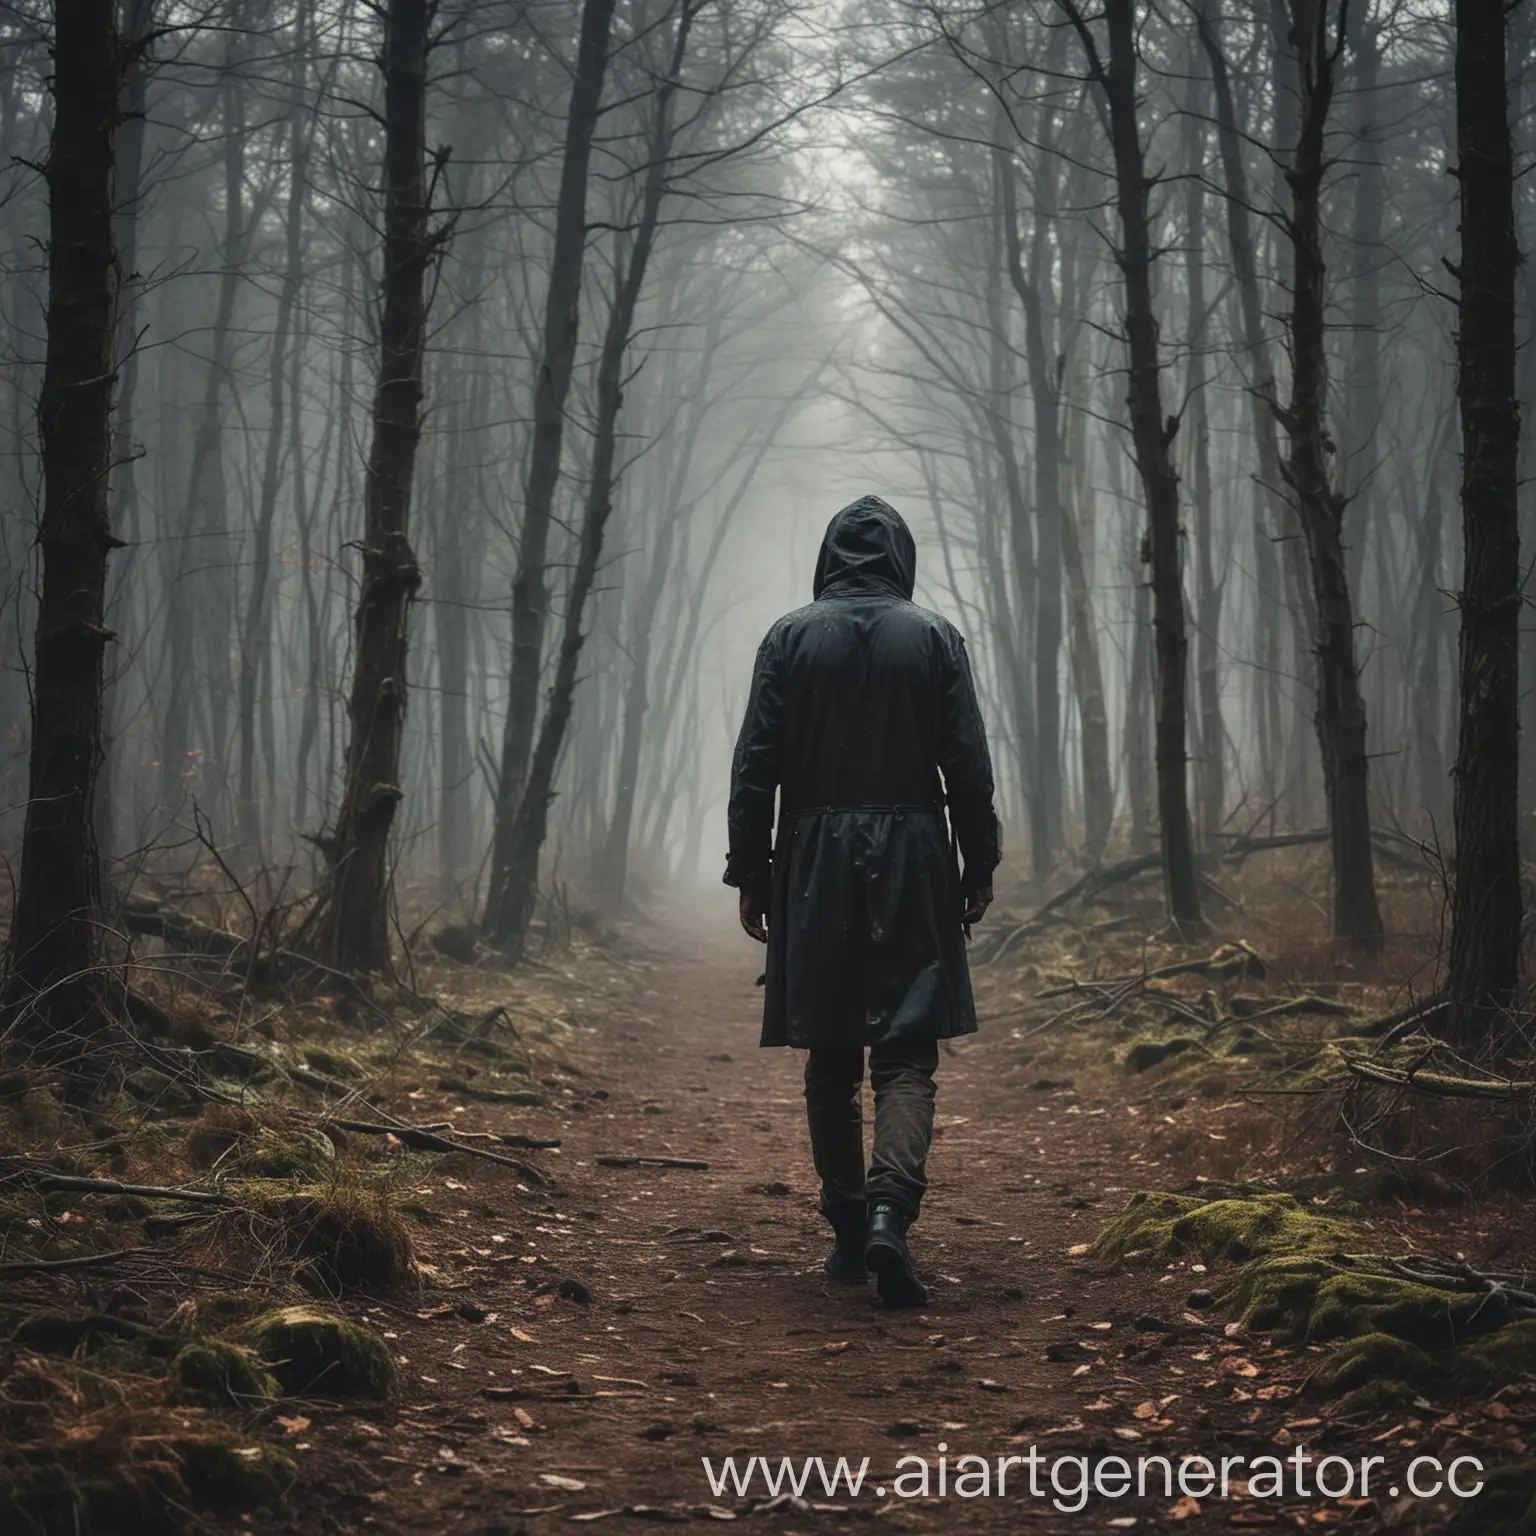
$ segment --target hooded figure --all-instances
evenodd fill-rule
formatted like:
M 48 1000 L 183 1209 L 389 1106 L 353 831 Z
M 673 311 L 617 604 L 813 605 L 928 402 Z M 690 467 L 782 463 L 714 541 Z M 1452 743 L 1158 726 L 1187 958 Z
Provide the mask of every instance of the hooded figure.
M 823 1209 L 838 1237 L 828 1271 L 863 1279 L 867 1257 L 888 1300 L 922 1300 L 904 1240 L 925 1191 L 924 1164 L 931 1133 L 937 1041 L 976 1030 L 963 927 L 984 912 L 1000 850 L 990 759 L 964 643 L 951 623 L 913 603 L 916 546 L 901 516 L 877 496 L 864 496 L 833 517 L 817 559 L 813 602 L 777 621 L 759 648 L 747 711 L 734 754 L 726 883 L 740 888 L 743 926 L 768 943 L 762 1044 L 810 1048 L 805 1090 Z M 875 1157 L 865 1178 L 860 1100 L 866 1046 L 876 1099 Z

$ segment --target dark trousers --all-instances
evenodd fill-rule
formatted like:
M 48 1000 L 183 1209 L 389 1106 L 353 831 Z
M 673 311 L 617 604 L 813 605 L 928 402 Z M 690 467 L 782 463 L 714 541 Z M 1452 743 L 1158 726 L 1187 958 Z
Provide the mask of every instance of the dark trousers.
M 814 1165 L 821 1181 L 821 1211 L 835 1224 L 843 1214 L 854 1215 L 862 1204 L 889 1203 L 910 1219 L 916 1219 L 926 1187 L 925 1164 L 932 1137 L 938 1045 L 935 1041 L 875 1046 L 869 1049 L 869 1071 L 876 1105 L 873 1152 L 866 1177 L 861 1092 L 865 1066 L 863 1049 L 810 1049 L 805 1072 L 805 1093 Z

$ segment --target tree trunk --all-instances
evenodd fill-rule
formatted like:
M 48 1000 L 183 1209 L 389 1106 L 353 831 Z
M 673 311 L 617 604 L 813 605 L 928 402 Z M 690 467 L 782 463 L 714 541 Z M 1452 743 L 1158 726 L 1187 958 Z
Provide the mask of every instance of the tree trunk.
M 1371 844 L 1366 716 L 1356 657 L 1353 609 L 1342 540 L 1342 522 L 1346 499 L 1331 484 L 1327 427 L 1326 270 L 1322 246 L 1321 193 L 1326 164 L 1324 140 L 1340 43 L 1333 42 L 1322 0 L 1293 0 L 1293 34 L 1299 67 L 1302 118 L 1288 179 L 1291 191 L 1292 305 L 1288 321 L 1293 362 L 1289 405 L 1276 411 L 1289 436 L 1289 452 L 1283 468 L 1305 536 L 1318 624 L 1318 692 L 1316 722 L 1328 805 L 1334 885 L 1334 934 L 1341 939 L 1364 946 L 1378 942 L 1384 929 L 1376 897 Z
M 1374 446 L 1380 405 L 1381 320 L 1380 279 L 1385 170 L 1377 144 L 1374 117 L 1380 110 L 1381 26 L 1370 18 L 1368 4 L 1353 4 L 1349 27 L 1352 57 L 1351 84 L 1355 107 L 1354 138 L 1351 162 L 1355 180 L 1352 235 L 1353 265 L 1350 282 L 1349 323 L 1351 346 L 1350 370 L 1343 402 L 1339 457 L 1341 469 L 1353 491 L 1349 512 L 1352 529 L 1346 552 L 1352 592 L 1363 593 L 1363 555 L 1371 530 L 1376 474 Z M 1385 612 L 1391 594 L 1383 588 L 1376 595 Z M 1378 528 L 1374 535 L 1379 546 L 1390 536 L 1385 528 Z
M 483 370 L 477 369 L 468 386 L 467 408 L 455 409 L 448 436 L 452 458 L 448 471 L 443 515 L 437 521 L 434 622 L 437 646 L 440 760 L 438 824 L 439 870 L 445 895 L 455 892 L 460 874 L 472 864 L 473 755 L 469 714 L 469 607 L 478 595 L 465 538 L 468 445 L 481 419 Z
M 242 33 L 237 23 L 226 40 L 223 63 L 223 120 L 224 226 L 220 249 L 221 270 L 207 371 L 192 444 L 184 511 L 170 522 L 164 640 L 168 676 L 162 748 L 162 801 L 169 810 L 181 804 L 189 784 L 198 783 L 220 744 L 207 735 L 199 745 L 194 727 L 199 681 L 209 701 L 220 694 L 228 650 L 217 638 L 229 630 L 229 608 L 226 576 L 213 573 L 227 558 L 222 466 L 225 395 L 232 363 L 234 307 L 252 236 L 245 210 L 245 153 L 244 88 L 239 66 Z M 211 670 L 199 680 L 199 656 L 208 658 Z
M 546 566 L 555 495 L 560 476 L 565 413 L 578 340 L 590 157 L 600 111 L 615 0 L 584 0 L 576 69 L 569 105 L 539 368 L 535 388 L 529 470 L 519 535 L 518 566 L 512 589 L 512 636 L 508 702 L 499 767 L 487 903 L 481 926 L 488 937 L 508 933 L 516 922 L 501 906 L 510 888 L 518 816 L 535 736 L 547 603 Z
M 1108 64 L 1102 63 L 1090 32 L 1071 0 L 1062 0 L 1089 56 L 1092 75 L 1103 91 L 1108 105 L 1121 236 L 1117 257 L 1125 284 L 1125 328 L 1129 366 L 1128 401 L 1134 450 L 1148 513 L 1147 539 L 1154 615 L 1156 678 L 1155 754 L 1158 810 L 1166 900 L 1171 921 L 1187 935 L 1204 927 L 1188 803 L 1186 732 L 1188 646 L 1180 566 L 1179 486 L 1171 449 L 1178 418 L 1163 415 L 1158 326 L 1152 296 L 1152 249 L 1149 225 L 1149 191 L 1138 124 L 1138 65 L 1134 0 L 1106 0 L 1104 10 L 1109 42 Z
M 1008 210 L 1003 190 L 1009 176 L 1004 155 L 993 156 L 994 197 L 989 224 L 989 257 L 986 290 L 988 365 L 987 393 L 981 412 L 1001 472 L 1006 494 L 1009 563 L 1006 575 L 1000 560 L 988 563 L 997 578 L 1001 623 L 997 634 L 1010 686 L 1019 781 L 1027 821 L 1032 875 L 1038 880 L 1048 876 L 1053 866 L 1053 847 L 1049 822 L 1045 762 L 1057 750 L 1042 739 L 1036 711 L 1038 678 L 1025 660 L 1023 636 L 1038 607 L 1043 574 L 1037 552 L 1011 414 L 1014 393 L 1014 352 L 1003 302 L 1003 278 L 1010 240 Z M 1011 597 L 1005 584 L 1012 578 Z
M 1442 698 L 1441 661 L 1442 556 L 1443 542 L 1443 499 L 1440 466 L 1444 451 L 1442 446 L 1431 454 L 1414 554 L 1419 570 L 1420 587 L 1415 608 L 1415 633 L 1419 650 L 1413 713 L 1416 754 L 1418 759 L 1420 807 L 1433 824 L 1438 824 L 1445 808 L 1447 779 L 1440 710 L 1434 704 Z
M 1223 590 L 1215 575 L 1210 421 L 1207 398 L 1208 315 L 1205 282 L 1205 198 L 1202 180 L 1205 150 L 1203 110 L 1195 69 L 1191 68 L 1184 125 L 1186 165 L 1185 200 L 1185 229 L 1188 318 L 1187 418 L 1192 466 L 1192 495 L 1197 663 L 1196 667 L 1200 754 L 1195 773 L 1196 799 L 1201 835 L 1206 847 L 1213 847 L 1224 817 L 1225 728 L 1220 703 L 1220 632 Z
M 1251 202 L 1237 114 L 1217 24 L 1202 1 L 1197 14 L 1198 39 L 1208 58 L 1212 78 L 1219 151 L 1222 160 L 1228 242 L 1236 288 L 1242 348 L 1245 355 L 1250 410 L 1258 463 L 1255 530 L 1256 570 L 1260 589 L 1256 606 L 1257 650 L 1263 670 L 1260 686 L 1257 723 L 1268 799 L 1278 798 L 1282 734 L 1279 681 L 1281 668 L 1282 558 L 1288 571 L 1295 567 L 1289 552 L 1277 560 L 1273 542 L 1286 525 L 1288 514 L 1281 497 L 1282 475 L 1277 429 L 1272 407 L 1277 395 L 1274 368 L 1264 333 L 1264 307 L 1259 284 L 1256 248 L 1249 217 Z M 1304 597 L 1297 620 L 1309 637 L 1316 627 L 1303 585 L 1297 584 Z
M 154 26 L 154 0 L 120 0 L 121 71 L 120 111 L 113 142 L 114 239 L 119 275 L 117 298 L 115 353 L 119 381 L 114 430 L 111 524 L 125 541 L 125 553 L 109 584 L 108 623 L 118 623 L 116 594 L 129 589 L 139 535 L 133 412 L 139 373 L 137 350 L 137 245 L 147 120 L 150 35 Z M 95 817 L 101 855 L 110 860 L 118 846 L 117 826 L 121 810 L 113 791 L 118 709 L 117 690 L 108 684 L 103 695 L 102 758 L 97 779 Z
M 1460 607 L 1461 714 L 1455 777 L 1456 854 L 1447 992 L 1459 1006 L 1453 1028 L 1466 1045 L 1488 1040 L 1487 1006 L 1508 1005 L 1518 992 L 1522 906 L 1518 836 L 1518 658 L 1521 605 L 1518 494 L 1519 405 L 1516 390 L 1516 283 L 1519 255 L 1514 206 L 1514 163 L 1506 95 L 1506 7 L 1501 0 L 1456 0 L 1456 114 L 1461 243 L 1457 388 L 1462 424 L 1462 512 L 1465 562 Z
M 24 1028 L 54 1049 L 86 1041 L 106 1024 L 99 959 L 100 864 L 93 824 L 93 795 L 101 758 L 106 583 L 108 556 L 118 542 L 111 534 L 109 493 L 117 273 L 113 235 L 113 136 L 119 117 L 120 52 L 115 0 L 76 0 L 55 32 L 52 88 L 56 112 L 45 175 L 49 199 L 47 343 L 38 415 L 44 487 L 39 535 L 42 576 L 35 640 L 29 785 L 19 876 L 6 955 L 5 1003 L 32 1013 Z
M 296 11 L 293 75 L 293 102 L 289 125 L 289 181 L 285 223 L 285 263 L 279 291 L 269 356 L 269 420 L 250 566 L 250 581 L 239 638 L 238 705 L 238 830 L 245 858 L 258 863 L 263 828 L 257 780 L 258 689 L 264 665 L 270 670 L 269 628 L 272 593 L 274 531 L 282 473 L 290 342 L 303 273 L 303 223 L 308 175 L 309 115 L 301 110 L 305 89 L 304 11 Z M 294 437 L 289 451 L 302 457 L 302 440 Z
M 1061 394 L 1068 407 L 1063 434 L 1063 555 L 1067 589 L 1072 680 L 1079 711 L 1081 739 L 1080 760 L 1083 784 L 1084 857 L 1092 865 L 1102 860 L 1114 827 L 1115 790 L 1110 753 L 1108 711 L 1093 595 L 1097 520 L 1094 513 L 1095 494 L 1088 479 L 1088 386 L 1090 350 L 1081 319 L 1069 326 L 1063 342 L 1064 368 Z M 1086 313 L 1093 266 L 1083 255 L 1081 239 L 1068 242 L 1072 281 L 1063 273 L 1063 304 L 1078 316 Z
M 668 67 L 655 92 L 653 125 L 647 146 L 645 182 L 628 257 L 617 262 L 617 283 L 598 365 L 596 388 L 596 423 L 588 490 L 576 562 L 566 600 L 560 649 L 549 699 L 512 830 L 511 855 L 505 870 L 495 870 L 486 912 L 499 918 L 490 935 L 514 957 L 523 952 L 536 901 L 539 858 L 546 835 L 556 772 L 573 706 L 587 605 L 598 571 L 607 523 L 612 511 L 625 369 L 637 308 L 653 251 L 667 184 L 673 141 L 673 105 L 694 19 L 702 0 L 682 0 Z
M 384 80 L 384 228 L 379 370 L 372 411 L 372 436 L 366 474 L 362 579 L 356 612 L 354 668 L 348 707 L 349 739 L 341 807 L 326 849 L 331 867 L 321 906 L 320 950 L 338 970 L 389 970 L 391 877 L 389 833 L 401 794 L 400 758 L 406 701 L 409 608 L 421 578 L 408 536 L 414 465 L 420 438 L 427 311 L 426 276 L 437 241 L 432 233 L 426 172 L 425 115 L 431 0 L 389 0 L 380 62 Z
M 1079 708 L 1081 741 L 1080 758 L 1083 780 L 1084 859 L 1091 865 L 1102 861 L 1113 826 L 1114 795 L 1109 756 L 1107 709 L 1094 620 L 1092 599 L 1075 511 L 1064 495 L 1062 503 L 1062 552 L 1069 599 L 1070 631 L 1070 656 L 1074 688 Z
M 1055 225 L 1057 157 L 1050 147 L 1055 123 L 1048 117 L 1040 124 L 1029 258 L 1026 266 L 1020 237 L 1013 156 L 996 151 L 996 176 L 1001 192 L 1008 273 L 1025 318 L 1025 351 L 1034 426 L 1034 504 L 1036 530 L 1033 651 L 1036 790 L 1040 803 L 1039 820 L 1045 844 L 1033 863 L 1037 878 L 1050 874 L 1055 851 L 1064 840 L 1059 661 L 1063 635 L 1063 514 L 1061 480 L 1060 406 L 1061 382 L 1059 355 L 1054 347 L 1054 316 L 1047 314 L 1044 292 L 1053 265 L 1048 237 Z

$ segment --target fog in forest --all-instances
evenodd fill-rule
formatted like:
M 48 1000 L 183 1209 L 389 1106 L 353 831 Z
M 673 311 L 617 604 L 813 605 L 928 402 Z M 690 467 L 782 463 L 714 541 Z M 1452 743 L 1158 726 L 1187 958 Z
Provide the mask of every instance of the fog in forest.
M 807 601 L 820 531 L 841 504 L 875 491 L 905 514 L 919 541 L 919 596 L 966 633 L 993 739 L 1011 876 L 1041 879 L 1176 844 L 1205 858 L 1244 839 L 1306 833 L 1333 844 L 1343 933 L 1379 930 L 1370 854 L 1448 841 L 1457 732 L 1460 435 L 1456 396 L 1458 214 L 1449 12 L 1403 3 L 1084 11 L 1071 4 L 751 0 L 356 5 L 126 0 L 114 13 L 112 400 L 101 761 L 93 823 L 112 889 L 216 859 L 272 903 L 361 881 L 358 911 L 408 881 L 412 903 L 515 948 L 556 889 L 606 905 L 719 875 L 730 750 L 759 638 L 778 613 Z M 47 345 L 52 22 L 47 6 L 8 5 L 0 18 L 4 367 L 0 370 L 5 844 L 18 849 L 26 817 L 44 481 L 38 425 Z M 1511 122 L 1522 155 L 1530 25 L 1517 10 L 1510 35 Z M 368 942 L 309 935 L 371 966 L 389 958 L 377 916 Z M 1531 295 L 1519 287 L 1519 389 L 1529 393 Z
M 0 0 L 0 1529 L 75 1536 L 569 1531 L 749 1517 L 987 1536 L 1039 1531 L 1343 1526 L 1384 1536 L 1517 1536 L 1536 1521 L 1536 1035 L 1528 916 L 1536 883 L 1536 637 L 1526 583 L 1536 539 L 1535 0 Z M 1306 1460 L 1318 1485 L 1263 1493 L 1255 1463 Z M 1076 1469 L 1075 1504 L 1033 1486 L 1040 1461 Z

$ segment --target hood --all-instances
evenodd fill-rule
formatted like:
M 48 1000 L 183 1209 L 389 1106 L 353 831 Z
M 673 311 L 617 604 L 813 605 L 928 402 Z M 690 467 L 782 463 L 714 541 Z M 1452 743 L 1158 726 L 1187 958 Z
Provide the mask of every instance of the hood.
M 817 561 L 812 595 L 819 599 L 827 589 L 885 589 L 910 601 L 915 587 L 915 542 L 901 514 L 877 496 L 865 495 L 839 511 L 828 525 Z

